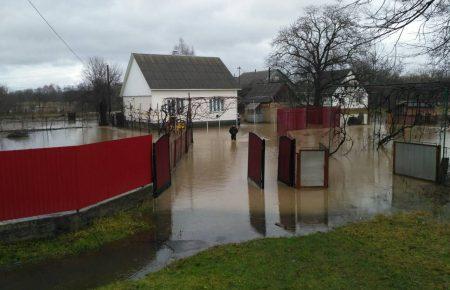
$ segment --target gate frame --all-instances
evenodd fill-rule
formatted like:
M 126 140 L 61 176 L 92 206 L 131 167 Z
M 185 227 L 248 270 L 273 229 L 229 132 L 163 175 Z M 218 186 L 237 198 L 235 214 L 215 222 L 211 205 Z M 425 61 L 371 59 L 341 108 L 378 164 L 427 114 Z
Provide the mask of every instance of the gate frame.
M 328 188 L 329 184 L 328 180 L 329 178 L 329 150 L 326 148 L 320 148 L 323 147 L 319 145 L 319 148 L 307 148 L 301 149 L 296 153 L 297 157 L 297 162 L 296 179 L 295 186 L 297 189 L 304 188 Z M 323 151 L 324 153 L 324 184 L 321 186 L 302 186 L 301 183 L 301 152 L 303 151 Z
M 394 141 L 393 148 L 393 174 L 400 176 L 411 178 L 418 180 L 420 180 L 437 183 L 439 180 L 440 173 L 441 155 L 441 145 L 428 144 L 424 143 L 414 142 L 398 141 Z M 436 175 L 434 180 L 426 179 L 398 173 L 397 174 L 395 168 L 396 162 L 395 163 L 396 157 L 396 145 L 397 143 L 401 143 L 408 144 L 432 147 L 436 148 Z
M 280 169 L 279 171 L 280 165 L 280 145 L 278 147 L 279 150 L 278 155 L 278 163 L 277 180 L 289 186 L 294 187 L 295 187 L 296 179 L 295 174 L 296 164 L 295 166 L 296 160 L 296 140 L 295 138 L 291 138 L 285 135 L 281 136 L 280 136 L 278 141 L 279 145 L 281 141 L 281 138 L 287 138 L 290 142 L 290 152 L 288 168 L 290 181 L 289 183 L 283 182 L 285 181 L 280 180 Z
M 167 189 L 171 186 L 172 175 L 170 155 L 170 135 L 167 133 L 160 137 L 159 137 L 157 141 L 153 143 L 152 161 L 153 169 L 153 197 L 157 197 L 158 196 Z M 158 178 L 157 173 L 157 162 L 156 151 L 157 145 L 156 143 L 162 138 L 167 138 L 168 142 L 167 141 L 168 151 L 168 159 L 169 167 L 168 165 L 169 173 L 169 181 L 167 182 L 159 188 L 155 186 L 157 182 Z
M 265 173 L 265 139 L 260 137 L 256 134 L 252 132 L 249 132 L 249 141 L 248 150 L 247 175 L 247 179 L 249 179 L 257 185 L 262 189 L 264 189 L 264 185 L 265 177 L 264 179 Z M 250 158 L 249 160 L 250 152 L 250 135 L 254 135 L 256 137 L 261 140 L 261 167 L 261 174 L 260 181 L 258 182 L 252 179 L 249 175 L 250 168 L 249 164 Z

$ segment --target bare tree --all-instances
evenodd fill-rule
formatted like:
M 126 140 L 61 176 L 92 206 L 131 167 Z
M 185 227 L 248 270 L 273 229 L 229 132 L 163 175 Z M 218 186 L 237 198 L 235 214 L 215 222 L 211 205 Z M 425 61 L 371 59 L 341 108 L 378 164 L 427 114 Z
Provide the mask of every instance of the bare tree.
M 6 86 L 0 85 L 0 114 L 4 113 L 4 112 L 6 109 L 6 99 L 8 95 L 8 90 Z
M 368 22 L 364 23 L 362 26 L 373 34 L 377 38 L 385 38 L 395 34 L 398 42 L 404 30 L 413 24 L 417 24 L 419 28 L 417 31 L 418 44 L 408 43 L 419 48 L 421 53 L 431 56 L 437 63 L 445 62 L 450 54 L 450 0 L 386 0 L 382 1 L 366 0 L 357 0 L 349 6 L 358 5 L 354 10 L 364 8 Z
M 195 54 L 193 45 L 189 47 L 189 46 L 184 40 L 183 38 L 180 38 L 178 44 L 174 46 L 172 53 L 172 55 L 179 55 L 194 56 Z
M 336 69 L 343 68 L 349 65 L 353 57 L 361 50 L 363 45 L 367 43 L 365 38 L 359 29 L 354 16 L 351 12 L 338 6 L 333 5 L 331 6 L 311 7 L 306 9 L 304 16 L 298 18 L 295 23 L 288 27 L 281 30 L 272 43 L 274 50 L 269 59 L 269 64 L 274 67 L 278 68 L 294 79 L 301 79 L 306 80 L 312 83 L 311 87 L 313 91 L 314 105 L 322 105 L 322 94 L 334 80 L 324 78 L 324 73 Z
M 369 92 L 372 96 L 372 106 L 371 113 L 373 122 L 373 144 L 380 148 L 391 141 L 401 137 L 408 139 L 407 133 L 409 132 L 409 140 L 416 139 L 420 140 L 425 128 L 433 130 L 437 133 L 442 130 L 447 130 L 447 123 L 445 114 L 440 114 L 438 109 L 436 109 L 439 105 L 443 105 L 445 88 L 449 84 L 444 81 L 425 81 L 408 82 L 409 78 L 403 78 L 402 82 L 387 85 L 379 84 L 369 87 Z M 414 131 L 416 136 L 412 139 Z M 435 126 L 440 124 L 440 128 Z
M 7 104 L 8 90 L 6 86 L 0 85 L 0 130 L 1 132 L 2 128 L 3 115 L 7 113 Z
M 401 61 L 396 59 L 396 58 L 385 51 L 384 47 L 377 45 L 379 46 L 374 46 L 367 50 L 362 51 L 359 55 L 352 60 L 351 65 L 352 70 L 358 78 L 358 81 L 364 84 L 377 83 L 391 83 L 399 80 L 401 72 L 402 72 L 404 67 Z
M 117 65 L 109 65 L 103 58 L 97 57 L 92 57 L 86 64 L 83 71 L 83 78 L 86 85 L 93 93 L 98 102 L 98 109 L 100 116 L 100 125 L 108 125 L 107 115 L 107 111 L 111 112 L 111 93 L 112 95 L 111 86 L 115 85 L 120 81 L 121 75 L 121 71 Z

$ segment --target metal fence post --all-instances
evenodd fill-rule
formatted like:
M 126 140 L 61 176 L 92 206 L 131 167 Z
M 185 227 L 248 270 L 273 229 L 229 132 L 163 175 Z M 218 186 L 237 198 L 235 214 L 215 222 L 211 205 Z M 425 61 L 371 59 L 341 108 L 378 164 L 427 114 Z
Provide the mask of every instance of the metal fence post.
M 447 157 L 446 154 L 447 153 L 445 147 L 446 149 L 446 131 L 448 127 L 448 101 L 449 95 L 448 88 L 446 88 L 444 92 L 444 130 L 443 134 L 444 134 L 443 138 L 442 151 L 443 149 L 442 156 L 443 158 Z

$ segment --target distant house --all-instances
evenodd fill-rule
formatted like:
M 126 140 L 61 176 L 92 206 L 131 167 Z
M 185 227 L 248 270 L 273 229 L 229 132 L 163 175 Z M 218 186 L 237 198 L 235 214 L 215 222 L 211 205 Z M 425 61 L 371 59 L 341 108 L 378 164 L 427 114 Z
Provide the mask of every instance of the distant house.
M 339 106 L 343 112 L 345 114 L 349 117 L 359 118 L 362 124 L 368 124 L 368 108 L 369 104 L 368 99 L 368 94 L 366 90 L 358 81 L 354 73 L 350 69 L 345 70 L 337 70 L 325 72 L 322 77 L 323 81 L 322 83 L 327 87 L 323 101 L 323 106 Z
M 164 104 L 175 104 L 177 110 L 186 108 L 188 96 L 196 105 L 193 122 L 235 122 L 237 117 L 237 95 L 239 87 L 234 78 L 220 59 L 216 57 L 207 57 L 172 55 L 138 54 L 132 52 L 124 79 L 121 94 L 126 119 L 130 121 L 140 118 L 146 119 L 150 118 L 150 122 L 156 123 L 156 119 L 151 117 L 150 111 L 158 112 Z
M 238 79 L 241 89 L 239 96 L 239 101 L 240 113 L 243 114 L 246 121 L 255 123 L 264 122 L 275 122 L 276 116 L 276 108 L 289 102 L 293 94 L 292 88 L 292 84 L 288 78 L 280 71 L 276 69 L 272 70 L 267 70 L 243 73 Z
M 434 98 L 429 98 L 417 96 L 414 98 L 410 99 L 407 101 L 401 101 L 396 104 L 393 109 L 388 111 L 388 115 L 387 122 L 390 123 L 409 125 L 436 124 L 439 117 L 438 112 Z

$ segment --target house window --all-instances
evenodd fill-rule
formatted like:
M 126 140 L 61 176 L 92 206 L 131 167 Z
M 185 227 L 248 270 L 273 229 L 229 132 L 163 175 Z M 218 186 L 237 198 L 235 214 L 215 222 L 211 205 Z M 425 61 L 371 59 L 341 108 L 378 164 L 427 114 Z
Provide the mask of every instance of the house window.
M 222 98 L 213 98 L 209 100 L 209 104 L 210 112 L 215 112 L 224 111 L 224 99 Z
M 184 110 L 184 99 L 176 99 L 176 108 L 178 113 L 182 113 Z
M 167 99 L 166 101 L 168 112 L 170 115 L 181 114 L 183 113 L 185 108 L 184 99 L 178 98 L 170 98 L 172 99 Z
M 174 115 L 175 113 L 175 100 L 173 99 L 166 99 L 167 111 L 168 114 L 170 115 Z

